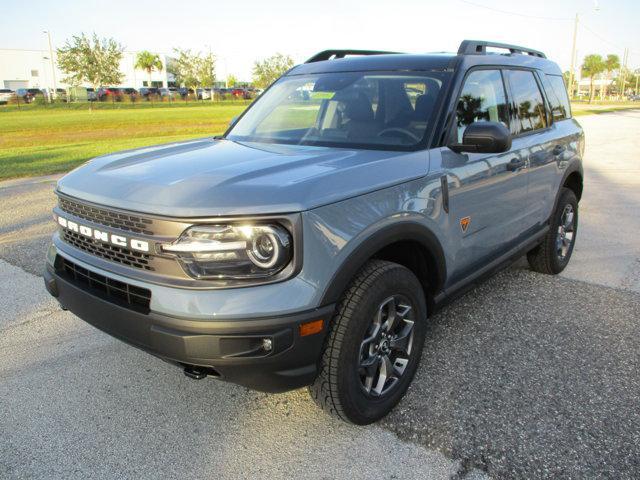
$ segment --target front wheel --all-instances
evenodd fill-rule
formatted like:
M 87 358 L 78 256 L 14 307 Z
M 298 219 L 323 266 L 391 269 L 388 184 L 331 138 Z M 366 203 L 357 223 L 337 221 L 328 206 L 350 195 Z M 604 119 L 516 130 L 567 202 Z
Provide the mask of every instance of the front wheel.
M 321 361 L 319 376 L 309 388 L 310 395 L 318 405 L 328 412 L 345 420 L 358 424 L 369 424 L 388 414 L 404 395 L 417 369 L 425 338 L 426 324 L 426 304 L 423 290 L 419 281 L 411 271 L 401 265 L 381 260 L 372 260 L 358 273 L 343 296 L 332 324 Z
M 575 193 L 567 188 L 563 188 L 555 211 L 551 219 L 549 232 L 545 236 L 541 244 L 526 254 L 531 268 L 535 271 L 548 274 L 557 274 L 563 271 L 568 264 L 572 254 L 576 239 L 578 224 L 578 203 Z

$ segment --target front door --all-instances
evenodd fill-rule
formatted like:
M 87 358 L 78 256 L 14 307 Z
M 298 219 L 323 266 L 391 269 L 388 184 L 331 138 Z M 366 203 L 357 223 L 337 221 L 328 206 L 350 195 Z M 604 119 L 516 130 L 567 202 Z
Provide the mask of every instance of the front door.
M 450 247 L 455 256 L 453 264 L 456 268 L 451 273 L 450 284 L 454 283 L 516 245 L 527 226 L 527 158 L 519 152 L 510 151 L 499 154 L 456 153 L 444 146 L 441 150 L 443 168 L 447 175 L 449 190 L 449 240 L 453 243 Z M 461 142 L 464 129 L 473 122 L 487 121 L 500 122 L 509 127 L 511 122 L 509 105 L 502 73 L 499 69 L 478 69 L 470 72 L 465 79 L 457 104 L 455 129 L 451 140 Z

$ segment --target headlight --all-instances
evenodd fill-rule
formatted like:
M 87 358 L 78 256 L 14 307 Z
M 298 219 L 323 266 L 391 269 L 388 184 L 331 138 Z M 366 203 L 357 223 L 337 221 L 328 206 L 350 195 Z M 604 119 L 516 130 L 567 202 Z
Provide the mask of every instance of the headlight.
M 175 243 L 162 245 L 162 251 L 178 255 L 191 276 L 200 279 L 240 280 L 245 279 L 263 279 L 275 275 L 286 267 L 291 262 L 293 255 L 293 248 L 291 235 L 287 229 L 278 224 L 258 225 L 204 225 L 191 227 L 184 232 Z

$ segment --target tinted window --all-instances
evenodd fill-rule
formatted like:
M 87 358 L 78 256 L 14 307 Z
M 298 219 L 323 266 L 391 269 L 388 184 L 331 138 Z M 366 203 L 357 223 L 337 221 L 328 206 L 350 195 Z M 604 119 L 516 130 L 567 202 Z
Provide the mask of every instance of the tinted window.
M 462 142 L 462 138 L 465 128 L 472 123 L 483 121 L 499 122 L 509 127 L 508 116 L 508 109 L 504 87 L 500 70 L 476 70 L 469 74 L 466 79 L 457 106 L 457 118 L 458 142 Z
M 562 77 L 558 75 L 545 75 L 546 79 L 545 87 L 552 114 L 553 119 L 557 121 L 568 118 L 570 118 L 571 114 L 570 106 L 566 88 Z
M 544 128 L 546 127 L 547 123 L 545 108 L 543 98 L 533 73 L 529 71 L 511 70 L 506 70 L 505 72 L 509 80 L 518 123 L 515 133 L 521 133 Z

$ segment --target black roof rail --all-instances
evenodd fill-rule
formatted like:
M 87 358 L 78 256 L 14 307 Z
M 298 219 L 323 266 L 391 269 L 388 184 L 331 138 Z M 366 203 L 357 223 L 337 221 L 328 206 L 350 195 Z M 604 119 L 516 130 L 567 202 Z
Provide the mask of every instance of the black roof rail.
M 348 55 L 359 55 L 366 56 L 370 55 L 393 54 L 397 54 L 401 52 L 382 51 L 366 50 L 326 50 L 321 52 L 320 52 L 308 59 L 305 63 L 311 63 L 333 59 L 339 59 L 343 58 Z
M 513 54 L 525 54 L 542 58 L 547 58 L 543 52 L 524 47 L 508 44 L 477 40 L 465 40 L 461 42 L 458 51 L 458 55 L 482 55 L 487 54 L 487 47 L 498 48 L 508 50 Z

